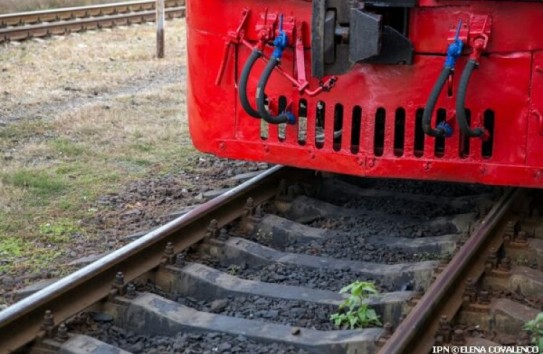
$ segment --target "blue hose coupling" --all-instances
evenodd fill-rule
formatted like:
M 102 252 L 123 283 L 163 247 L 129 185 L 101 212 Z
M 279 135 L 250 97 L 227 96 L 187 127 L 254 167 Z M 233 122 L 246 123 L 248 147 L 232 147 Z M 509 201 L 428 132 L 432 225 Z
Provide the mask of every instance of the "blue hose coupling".
M 453 130 L 451 126 L 445 121 L 441 121 L 437 126 L 437 128 L 438 130 L 443 132 L 445 137 L 447 138 L 452 136 L 453 132 Z
M 462 24 L 462 22 L 460 19 L 457 29 L 454 41 L 448 46 L 447 53 L 447 57 L 445 63 L 445 67 L 449 69 L 453 70 L 455 66 L 457 60 L 460 56 L 462 52 L 464 43 L 460 40 L 459 35 Z
M 287 123 L 292 125 L 296 123 L 296 119 L 293 113 L 291 112 L 286 111 L 285 113 L 287 117 Z
M 273 58 L 280 59 L 282 56 L 283 52 L 287 46 L 288 44 L 288 37 L 284 30 L 283 29 L 283 16 L 281 13 L 279 21 L 279 35 L 275 38 L 273 43 L 275 47 L 273 52 L 272 55 Z

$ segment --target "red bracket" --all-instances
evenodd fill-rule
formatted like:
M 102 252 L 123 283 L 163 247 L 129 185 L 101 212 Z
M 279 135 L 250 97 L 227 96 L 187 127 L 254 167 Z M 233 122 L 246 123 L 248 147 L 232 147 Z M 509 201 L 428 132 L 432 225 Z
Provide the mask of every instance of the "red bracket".
M 256 31 L 258 34 L 259 38 L 264 38 L 262 37 L 271 38 L 274 34 L 275 26 L 278 19 L 278 13 L 269 13 L 266 8 L 265 12 L 261 13 L 258 19 L 257 23 L 255 27 Z
M 472 47 L 473 51 L 470 56 L 470 59 L 478 60 L 483 51 L 486 50 L 491 32 L 492 18 L 487 15 L 472 15 L 470 23 L 470 32 L 469 45 Z
M 309 96 L 314 96 L 324 91 L 329 91 L 334 85 L 337 80 L 337 76 L 332 76 L 324 82 L 319 83 L 319 87 L 310 91 L 305 70 L 305 62 L 303 36 L 305 27 L 303 22 L 297 23 L 294 17 L 290 16 L 284 19 L 283 28 L 291 42 L 294 43 L 295 69 L 295 77 L 288 73 L 280 65 L 275 68 L 279 73 L 292 83 L 301 94 L 306 94 Z M 220 84 L 230 53 L 230 46 L 241 44 L 252 50 L 257 49 L 264 51 L 265 44 L 277 34 L 278 34 L 279 14 L 266 11 L 260 14 L 259 18 L 255 27 L 258 37 L 258 42 L 254 45 L 244 38 L 245 34 L 243 29 L 246 25 L 250 9 L 245 9 L 242 11 L 240 23 L 237 29 L 228 33 L 224 52 L 218 74 L 215 81 L 216 86 Z M 261 58 L 266 62 L 270 60 L 263 55 Z
M 297 37 L 295 43 L 295 51 L 296 73 L 298 85 L 298 88 L 300 91 L 305 89 L 309 84 L 306 78 L 305 63 L 304 49 L 303 36 L 303 30 L 304 28 L 303 23 L 299 23 L 296 28 Z
M 228 59 L 231 46 L 239 43 L 243 36 L 243 27 L 245 26 L 250 10 L 244 7 L 241 14 L 241 19 L 240 23 L 235 31 L 230 31 L 225 38 L 225 47 L 223 52 L 223 56 L 215 82 L 216 86 L 220 84 Z
M 491 32 L 492 18 L 490 15 L 475 15 L 466 13 L 459 16 L 463 26 L 460 28 L 459 35 L 460 40 L 465 43 L 465 48 L 471 48 L 471 52 L 470 59 L 478 60 L 483 51 L 487 48 Z M 457 23 L 454 23 L 449 31 L 448 38 L 449 43 L 451 43 L 455 40 Z

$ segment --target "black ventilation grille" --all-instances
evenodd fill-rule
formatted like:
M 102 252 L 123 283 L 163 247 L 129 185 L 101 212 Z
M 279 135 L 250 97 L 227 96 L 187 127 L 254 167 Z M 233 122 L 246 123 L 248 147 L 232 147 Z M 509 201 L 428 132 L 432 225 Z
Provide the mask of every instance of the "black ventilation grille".
M 403 107 L 388 109 L 380 107 L 370 113 L 360 106 L 348 107 L 341 103 L 319 101 L 315 103 L 308 103 L 306 99 L 301 99 L 292 105 L 297 121 L 296 129 L 297 137 L 292 136 L 288 141 L 287 135 L 290 130 L 286 124 L 281 124 L 276 127 L 271 126 L 262 121 L 260 132 L 261 140 L 276 140 L 285 143 L 289 141 L 302 146 L 312 144 L 318 149 L 331 149 L 337 152 L 346 151 L 355 155 L 363 151 L 369 152 L 377 157 L 392 154 L 397 157 L 412 156 L 419 158 L 428 157 L 442 158 L 446 156 L 452 157 L 452 148 L 457 146 L 458 157 L 464 159 L 474 153 L 471 149 L 472 138 L 465 137 L 459 130 L 456 124 L 454 136 L 447 138 L 430 138 L 424 134 L 422 126 L 422 118 L 424 109 L 420 107 L 410 113 Z M 493 138 L 496 127 L 495 111 L 489 109 L 480 112 L 480 118 L 489 134 L 489 139 L 482 142 L 480 156 L 488 160 L 493 156 L 494 144 Z M 445 122 L 450 122 L 454 120 L 454 113 L 442 107 L 435 110 L 432 126 Z M 279 96 L 279 110 L 284 110 L 287 105 L 287 99 L 283 96 Z M 314 128 L 314 135 L 312 141 L 308 142 L 308 134 L 309 124 Z M 473 115 L 471 109 L 466 109 L 466 118 L 470 126 Z M 373 124 L 365 124 L 367 118 L 367 122 Z

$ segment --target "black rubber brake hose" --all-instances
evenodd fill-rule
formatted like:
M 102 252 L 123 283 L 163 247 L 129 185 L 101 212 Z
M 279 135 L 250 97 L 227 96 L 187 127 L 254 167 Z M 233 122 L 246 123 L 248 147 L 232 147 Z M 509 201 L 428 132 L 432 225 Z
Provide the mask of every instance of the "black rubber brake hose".
M 468 62 L 462 73 L 459 84 L 456 101 L 456 114 L 458 123 L 461 130 L 465 136 L 472 137 L 478 137 L 482 136 L 486 131 L 482 128 L 476 128 L 472 130 L 470 128 L 467 121 L 465 111 L 465 102 L 468 84 L 471 77 L 473 71 L 477 66 L 478 64 L 476 60 L 471 59 Z
M 267 122 L 271 124 L 278 124 L 285 123 L 289 121 L 289 117 L 287 112 L 283 112 L 276 116 L 272 116 L 267 110 L 265 106 L 265 89 L 269 78 L 275 67 L 279 64 L 280 60 L 274 57 L 271 57 L 264 70 L 260 79 L 258 83 L 256 94 L 256 98 L 258 111 L 261 117 Z
M 423 129 L 426 134 L 433 137 L 441 137 L 445 136 L 445 130 L 440 128 L 434 129 L 431 126 L 431 120 L 436 103 L 440 94 L 452 71 L 452 68 L 444 67 L 439 76 L 429 96 L 425 107 L 423 113 Z
M 261 117 L 258 111 L 253 108 L 250 103 L 247 96 L 247 87 L 248 79 L 250 75 L 252 69 L 255 63 L 262 55 L 262 51 L 255 48 L 252 52 L 245 64 L 242 70 L 239 82 L 239 96 L 241 104 L 243 108 L 247 114 L 254 118 L 260 119 Z

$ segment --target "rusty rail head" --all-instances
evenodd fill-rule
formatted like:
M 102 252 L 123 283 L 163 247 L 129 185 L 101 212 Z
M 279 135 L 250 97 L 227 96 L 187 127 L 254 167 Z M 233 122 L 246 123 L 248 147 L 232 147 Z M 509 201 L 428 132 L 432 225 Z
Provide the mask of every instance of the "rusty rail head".
M 474 268 L 474 264 L 484 266 L 484 257 L 481 257 L 481 250 L 488 248 L 490 241 L 500 242 L 503 240 L 492 237 L 496 229 L 504 223 L 504 217 L 510 209 L 513 203 L 520 196 L 521 191 L 517 189 L 508 189 L 483 220 L 478 230 L 472 235 L 455 255 L 451 261 L 401 323 L 393 334 L 380 349 L 379 354 L 400 354 L 429 353 L 433 344 L 433 336 L 442 313 L 455 314 L 461 306 L 462 298 L 463 280 L 483 272 L 483 269 Z M 453 305 L 449 302 L 443 300 L 453 299 Z M 446 304 L 450 304 L 445 310 Z
M 274 197 L 282 178 L 291 180 L 303 175 L 303 171 L 280 166 L 276 166 L 250 180 L 178 218 L 114 252 L 47 287 L 0 312 L 0 353 L 13 351 L 34 340 L 39 333 L 45 311 L 51 310 L 56 325 L 107 296 L 110 292 L 113 281 L 120 271 L 124 276 L 124 282 L 128 282 L 158 266 L 162 261 L 166 244 L 172 252 L 179 252 L 203 239 L 206 235 L 210 221 L 215 219 L 219 228 L 242 216 L 247 199 L 251 197 L 257 204 Z

